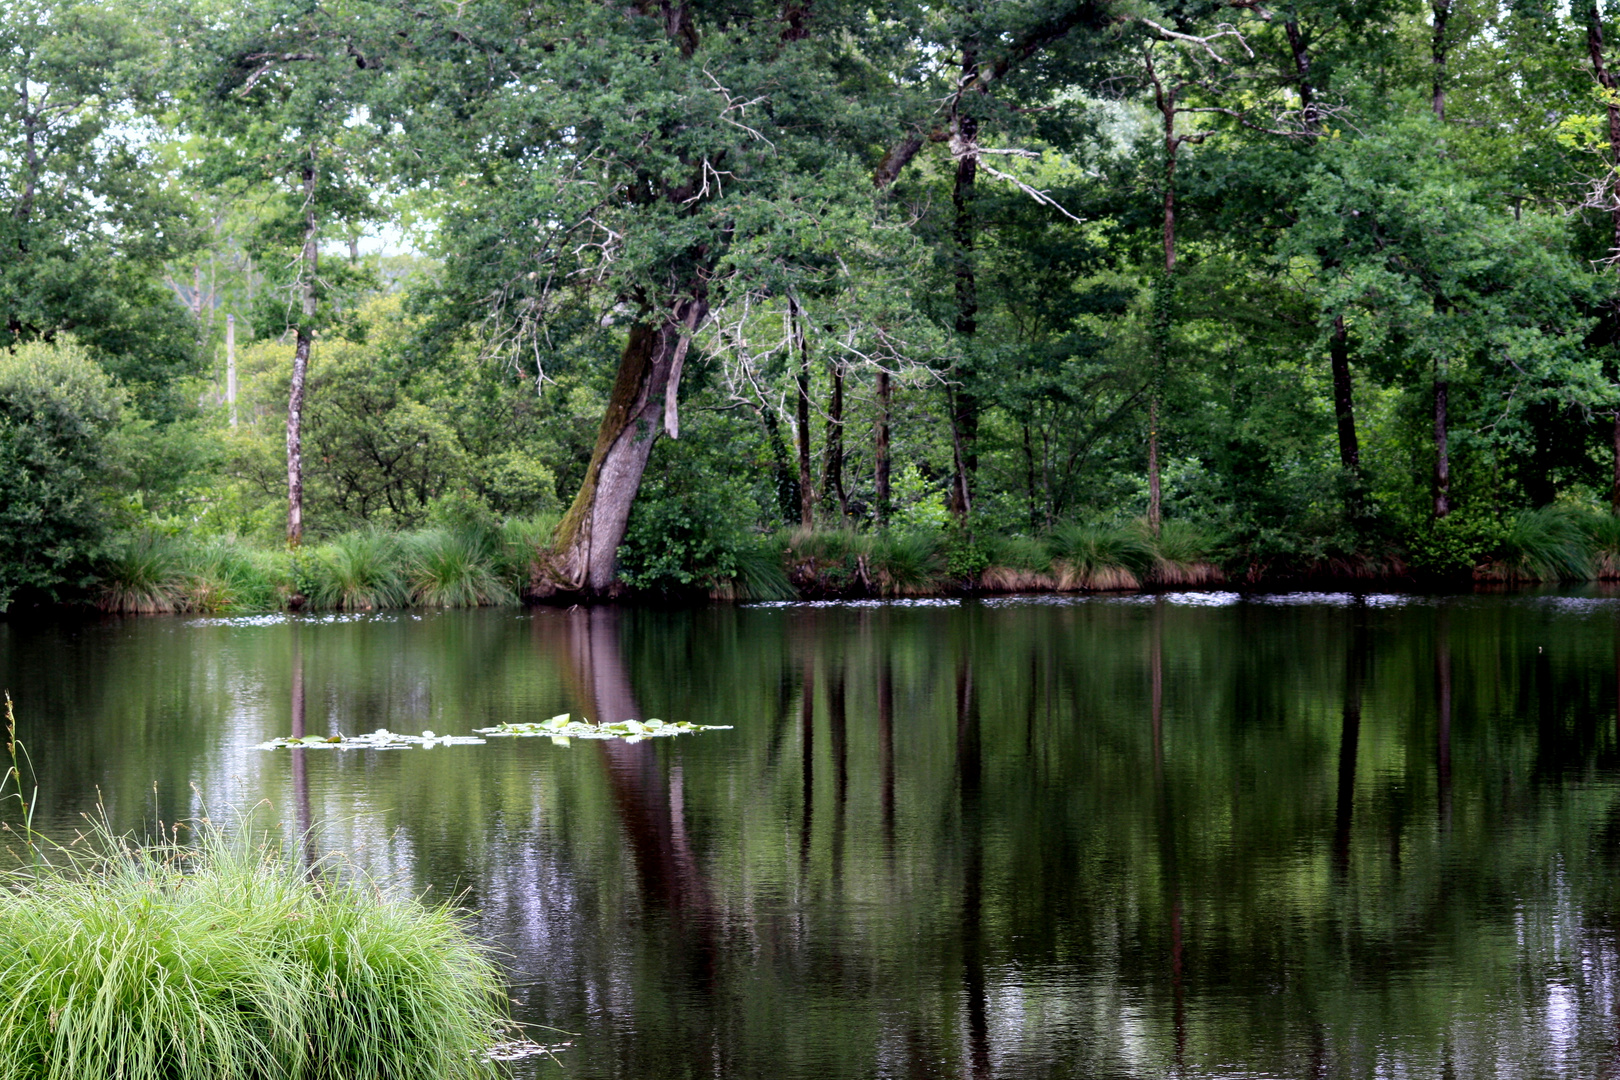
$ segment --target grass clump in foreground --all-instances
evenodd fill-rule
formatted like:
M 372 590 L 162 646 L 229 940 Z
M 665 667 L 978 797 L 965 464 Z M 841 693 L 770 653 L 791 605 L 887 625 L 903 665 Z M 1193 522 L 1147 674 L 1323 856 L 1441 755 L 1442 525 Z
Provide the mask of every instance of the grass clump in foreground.
M 486 1052 L 506 1020 L 497 969 L 448 908 L 387 898 L 375 888 L 330 864 L 306 872 L 271 845 L 258 846 L 203 825 L 197 844 L 134 845 L 98 830 L 89 843 L 92 852 L 57 848 L 5 876 L 0 893 L 0 1080 L 85 1080 L 92 1077 L 159 1080 L 454 1080 L 497 1075 Z

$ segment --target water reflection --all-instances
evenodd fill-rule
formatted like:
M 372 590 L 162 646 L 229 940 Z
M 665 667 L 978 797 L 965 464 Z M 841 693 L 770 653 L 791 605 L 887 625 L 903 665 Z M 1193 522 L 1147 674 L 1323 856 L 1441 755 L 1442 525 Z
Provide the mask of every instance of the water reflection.
M 1200 605 L 1186 595 L 1111 601 L 644 611 L 480 612 L 342 621 L 134 620 L 0 628 L 0 680 L 10 687 L 39 770 L 44 817 L 66 829 L 101 791 L 115 822 L 131 828 L 193 812 L 192 782 L 214 800 L 268 800 L 301 832 L 306 822 L 412 894 L 464 895 L 481 933 L 504 948 L 523 1018 L 579 1033 L 563 1067 L 530 1062 L 531 1076 L 1007 1077 L 1616 1075 L 1620 904 L 1620 604 L 1601 598 L 1216 598 Z M 734 725 L 734 731 L 634 744 L 519 740 L 429 751 L 260 753 L 250 746 L 273 735 L 390 729 L 451 731 L 566 712 L 602 720 L 657 717 Z

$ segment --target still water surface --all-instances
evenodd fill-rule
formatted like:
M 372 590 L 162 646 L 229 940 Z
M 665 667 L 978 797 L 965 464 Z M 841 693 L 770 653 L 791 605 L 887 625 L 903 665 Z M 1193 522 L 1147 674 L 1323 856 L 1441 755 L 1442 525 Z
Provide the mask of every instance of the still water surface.
M 100 800 L 119 829 L 269 803 L 259 816 L 308 827 L 405 891 L 463 899 L 478 934 L 503 949 L 521 1019 L 575 1033 L 557 1062 L 526 1062 L 519 1075 L 544 1078 L 1201 1077 L 1615 1076 L 1620 1059 L 1620 600 L 1596 594 L 1451 598 L 1192 595 L 722 608 L 673 613 L 595 609 L 0 624 L 0 684 L 10 689 L 39 778 L 42 821 L 64 833 Z M 602 720 L 654 717 L 734 728 L 631 745 L 519 739 L 429 750 L 264 752 L 255 743 L 292 732 L 433 731 L 452 734 L 567 712 Z

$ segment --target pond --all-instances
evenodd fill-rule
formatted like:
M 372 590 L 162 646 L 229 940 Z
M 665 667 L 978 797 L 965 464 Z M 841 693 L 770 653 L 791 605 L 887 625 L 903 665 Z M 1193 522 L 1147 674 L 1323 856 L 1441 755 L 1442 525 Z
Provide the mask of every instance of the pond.
M 0 685 L 10 689 L 39 783 L 40 824 L 61 835 L 100 806 L 119 830 L 250 809 L 348 853 L 402 889 L 474 908 L 476 933 L 501 948 L 520 1019 L 569 1032 L 557 1060 L 521 1063 L 520 1076 L 595 1078 L 1542 1076 L 1597 1075 L 1614 1064 L 1620 1039 L 1620 599 L 1593 592 L 1459 597 L 1223 594 L 748 606 L 665 612 L 596 608 L 223 619 L 154 618 L 0 624 Z M 565 713 L 608 721 L 655 718 L 732 728 L 629 743 L 516 737 L 434 748 L 258 750 L 275 736 L 393 731 L 458 734 Z

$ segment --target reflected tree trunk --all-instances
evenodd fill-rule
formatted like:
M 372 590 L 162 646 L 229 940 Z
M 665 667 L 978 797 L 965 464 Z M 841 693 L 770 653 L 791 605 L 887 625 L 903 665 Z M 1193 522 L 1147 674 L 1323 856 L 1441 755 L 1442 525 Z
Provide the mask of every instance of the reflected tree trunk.
M 963 655 L 957 660 L 956 687 L 957 736 L 956 757 L 963 842 L 963 856 L 960 942 L 962 950 L 970 1060 L 969 1075 L 975 1078 L 990 1076 L 987 988 L 983 951 L 983 877 L 982 754 L 979 705 L 971 659 Z
M 886 859 L 892 867 L 895 845 L 895 814 L 894 710 L 892 658 L 886 647 L 879 671 L 878 691 L 880 792 L 882 829 Z M 1620 665 L 1620 646 L 1617 646 L 1617 665 Z
M 291 784 L 297 833 L 297 847 L 307 870 L 313 869 L 316 860 L 314 850 L 313 824 L 305 748 L 294 747 L 290 751 Z M 300 739 L 307 735 L 307 698 L 305 685 L 300 624 L 295 618 L 289 627 L 292 639 L 292 657 L 290 687 L 291 738 Z
M 1352 833 L 1352 824 L 1362 703 L 1362 683 L 1365 660 L 1365 631 L 1363 613 L 1352 609 L 1350 632 L 1346 650 L 1344 695 L 1342 707 L 1341 734 L 1338 765 L 1333 862 L 1336 872 L 1342 876 L 1348 874 Z
M 848 785 L 846 670 L 841 657 L 836 669 L 829 678 L 828 728 L 835 769 L 834 810 L 832 841 L 832 873 L 835 890 L 841 884 Z
M 717 944 L 713 934 L 713 900 L 697 860 L 685 822 L 682 775 L 678 766 L 665 773 L 652 743 L 631 744 L 615 739 L 595 741 L 635 864 L 642 894 L 649 906 L 671 913 L 678 927 L 694 927 L 690 956 L 691 967 L 705 986 L 714 981 Z M 643 718 L 620 652 L 620 610 L 612 607 L 578 607 L 544 614 L 533 621 L 537 631 L 558 654 L 568 687 L 580 711 L 599 724 Z
M 1449 833 L 1451 824 L 1451 735 L 1452 713 L 1452 671 L 1448 609 L 1441 606 L 1437 619 L 1436 672 L 1438 718 L 1437 723 L 1437 808 L 1439 824 L 1442 833 Z
M 802 680 L 801 713 L 801 766 L 802 810 L 800 836 L 800 858 L 801 874 L 807 877 L 812 835 L 814 799 L 814 754 L 815 666 L 813 656 L 807 656 Z
M 1185 951 L 1173 800 L 1166 773 L 1163 749 L 1164 725 L 1163 627 L 1164 607 L 1162 599 L 1155 602 L 1151 618 L 1149 651 L 1150 711 L 1156 796 L 1159 807 L 1160 854 L 1162 871 L 1169 893 L 1169 959 L 1176 1074 L 1183 1074 L 1187 1035 L 1185 1011 Z

